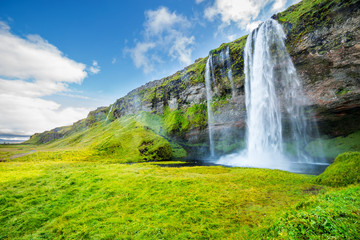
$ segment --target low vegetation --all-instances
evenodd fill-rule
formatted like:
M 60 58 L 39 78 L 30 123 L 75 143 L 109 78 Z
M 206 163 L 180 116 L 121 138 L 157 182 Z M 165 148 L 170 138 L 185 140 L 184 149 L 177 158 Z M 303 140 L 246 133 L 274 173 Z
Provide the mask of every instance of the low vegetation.
M 331 190 L 325 194 L 311 197 L 309 200 L 301 201 L 289 210 L 269 228 L 257 236 L 262 239 L 266 238 L 271 239 L 359 239 L 360 233 L 359 223 L 360 219 L 360 185 L 353 185 L 344 189 L 338 190 Z
M 315 182 L 318 183 L 327 185 L 335 187 L 344 186 L 348 186 L 346 185 L 360 183 L 360 152 L 347 152 L 342 154 L 341 154 L 335 159 L 334 163 L 329 166 L 322 174 L 315 179 Z
M 169 160 L 173 157 L 171 145 L 165 138 L 159 135 L 161 121 L 155 124 L 159 120 L 150 114 L 146 113 L 133 116 L 126 116 L 109 123 L 104 122 L 98 123 L 89 128 L 70 134 L 63 138 L 55 141 L 51 141 L 40 146 L 37 152 L 29 156 L 20 157 L 19 160 L 27 161 L 29 159 L 40 159 L 63 160 L 72 159 L 86 161 L 93 161 L 136 162 L 158 160 Z M 35 144 L 37 139 L 36 137 L 27 142 L 29 144 Z
M 0 239 L 7 239 L 159 239 L 297 239 L 316 239 L 320 237 L 339 239 L 356 239 L 359 235 L 360 208 L 359 185 L 356 181 L 345 181 L 350 185 L 345 188 L 333 188 L 334 184 L 328 184 L 324 181 L 317 181 L 318 178 L 327 179 L 331 169 L 331 178 L 336 178 L 339 174 L 346 179 L 342 172 L 346 170 L 342 164 L 353 161 L 358 163 L 360 153 L 347 153 L 339 156 L 333 165 L 319 177 L 308 175 L 295 174 L 278 170 L 214 167 L 187 167 L 175 168 L 158 166 L 154 163 L 118 164 L 104 157 L 103 161 L 80 161 L 76 156 L 62 151 L 64 155 L 60 158 L 43 155 L 41 161 L 36 153 L 47 152 L 43 149 L 34 148 L 38 151 L 22 157 L 7 160 L 0 163 Z M 17 145 L 9 147 L 3 145 L 0 149 L 4 156 L 33 149 L 32 145 Z M 360 171 L 353 169 L 358 177 Z M 342 171 L 333 171 L 338 168 Z M 135 119 L 129 119 L 129 123 Z
M 339 154 L 348 151 L 360 151 L 360 131 L 358 131 L 353 133 L 346 136 L 341 136 L 333 138 L 324 137 L 311 142 L 310 142 L 306 148 L 306 151 L 311 155 L 315 157 L 320 157 L 324 156 L 324 157 L 333 159 Z

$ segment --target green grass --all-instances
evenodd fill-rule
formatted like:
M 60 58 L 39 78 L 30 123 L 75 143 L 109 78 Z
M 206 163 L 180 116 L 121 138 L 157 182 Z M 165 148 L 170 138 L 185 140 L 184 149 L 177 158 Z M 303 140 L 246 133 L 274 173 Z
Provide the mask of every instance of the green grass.
M 58 239 L 64 237 L 68 239 L 107 239 L 124 238 L 147 239 L 161 238 L 166 239 L 241 238 L 249 229 L 269 223 L 276 213 L 302 199 L 308 196 L 305 190 L 314 186 L 307 181 L 313 177 L 271 170 L 213 167 L 163 168 L 148 164 L 136 164 L 130 165 L 87 162 L 9 162 L 0 165 L 2 175 L 0 183 L 0 220 L 1 224 L 0 237 L 7 239 L 21 238 L 26 239 Z M 292 188 L 288 189 L 289 184 Z
M 31 152 L 34 148 L 34 146 L 32 145 L 27 145 L 21 144 L 23 145 L 17 144 L 0 144 L 0 162 L 3 161 L 7 161 L 9 160 L 16 155 L 19 155 Z
M 66 137 L 39 146 L 37 152 L 20 158 L 16 161 L 22 160 L 25 161 L 36 158 L 39 162 L 43 159 L 48 159 L 56 161 L 72 159 L 76 161 L 95 161 L 130 162 L 136 162 L 158 160 L 168 160 L 172 158 L 172 151 L 170 143 L 164 137 L 160 136 L 160 125 L 153 122 L 157 122 L 156 116 L 149 116 L 152 114 L 144 113 L 135 116 L 129 115 L 118 119 L 110 123 L 101 122 L 89 128 L 72 134 Z M 29 142 L 32 143 L 31 139 Z
M 257 236 L 257 238 L 278 239 L 360 239 L 360 186 L 356 185 L 340 190 L 333 190 L 323 195 L 315 196 L 306 201 L 302 201 L 286 213 L 269 228 Z
M 341 154 L 335 159 L 334 163 L 329 166 L 322 174 L 315 179 L 315 182 L 336 187 L 341 186 L 345 186 L 356 183 L 360 183 L 360 152 L 348 152 Z
M 187 153 L 180 144 L 171 139 L 168 134 L 182 126 L 184 122 L 189 123 L 182 115 L 181 110 L 173 111 L 167 110 L 167 114 L 163 116 L 158 114 L 153 114 L 146 112 L 140 112 L 135 115 L 130 115 L 124 116 L 111 122 L 108 121 L 98 122 L 87 128 L 82 128 L 67 134 L 63 138 L 51 141 L 42 145 L 38 134 L 27 142 L 28 146 L 37 146 L 37 151 L 31 156 L 25 156 L 19 159 L 25 161 L 30 158 L 34 158 L 39 160 L 44 159 L 48 159 L 56 161 L 71 159 L 78 161 L 95 161 L 130 162 L 135 162 L 169 160 L 173 158 L 177 159 L 186 157 Z M 10 154 L 0 149 L 0 159 L 9 159 Z M 185 121 L 182 122 L 177 121 L 179 117 Z
M 56 158 L 42 146 L 43 149 L 27 156 L 0 163 L 0 239 L 265 239 L 319 239 L 323 236 L 328 239 L 354 239 L 358 236 L 359 210 L 359 183 L 344 189 L 333 188 L 316 181 L 316 176 L 296 174 L 278 170 L 244 168 L 206 167 L 193 167 L 169 168 L 156 166 L 159 162 L 128 164 L 111 163 L 105 159 L 101 161 L 79 161 L 78 155 L 59 151 L 52 152 L 64 156 Z M 16 145 L 10 148 L 0 147 L 5 153 L 8 148 L 13 153 L 18 151 L 31 150 L 31 146 Z M 160 162 L 160 164 L 173 164 L 177 162 Z M 354 172 L 358 177 L 360 172 L 354 168 Z M 347 159 L 355 157 L 351 153 Z M 42 152 L 46 155 L 35 155 Z M 319 176 L 326 176 L 326 172 Z

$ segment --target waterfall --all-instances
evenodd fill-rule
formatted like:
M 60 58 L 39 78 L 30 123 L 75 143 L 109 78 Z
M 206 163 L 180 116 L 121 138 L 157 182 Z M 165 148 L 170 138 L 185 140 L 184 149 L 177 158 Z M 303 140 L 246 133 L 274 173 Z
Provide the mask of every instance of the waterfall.
M 214 79 L 213 68 L 212 58 L 212 54 L 209 54 L 208 61 L 207 59 L 205 70 L 205 79 L 206 93 L 207 101 L 208 121 L 208 128 L 209 136 L 210 152 L 212 158 L 215 154 L 213 136 L 213 129 L 214 119 L 212 107 L 212 88 L 211 84 Z
M 232 94 L 233 98 L 235 96 L 236 92 L 235 86 L 233 81 L 231 64 L 230 51 L 230 49 L 228 45 L 227 47 L 221 50 L 220 55 L 220 60 L 223 65 L 223 69 L 221 69 L 221 75 L 223 76 L 225 71 L 226 72 L 227 72 L 226 74 L 231 86 Z
M 110 109 L 106 117 L 105 121 L 107 121 L 110 114 L 113 108 L 113 105 L 111 105 Z
M 229 45 L 226 49 L 225 58 L 227 59 L 226 64 L 227 62 L 227 75 L 231 85 L 232 93 L 233 98 L 236 94 L 236 91 L 235 86 L 233 80 L 231 64 L 230 52 L 230 48 Z
M 304 147 L 308 142 L 309 134 L 313 131 L 317 131 L 316 126 L 310 122 L 304 113 L 304 107 L 307 103 L 307 99 L 303 94 L 302 85 L 296 73 L 296 70 L 286 49 L 285 42 L 286 36 L 281 26 L 275 20 L 271 19 L 261 25 L 248 36 L 244 52 L 245 94 L 245 98 L 247 113 L 247 118 L 246 149 L 239 153 L 222 157 L 218 162 L 222 164 L 237 166 L 247 166 L 273 168 L 288 170 L 292 168 L 291 164 L 295 162 L 309 163 L 313 160 L 304 153 Z

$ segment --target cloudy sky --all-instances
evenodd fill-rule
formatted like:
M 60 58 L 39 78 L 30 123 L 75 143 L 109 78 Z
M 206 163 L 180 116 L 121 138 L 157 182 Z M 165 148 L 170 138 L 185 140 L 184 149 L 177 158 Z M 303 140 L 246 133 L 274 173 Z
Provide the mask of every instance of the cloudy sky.
M 231 41 L 246 34 L 273 14 L 283 10 L 299 0 L 122 0 L 56 0 L 52 1 L 44 0 L 0 0 L 0 137 L 7 138 L 17 135 L 29 135 L 72 123 L 85 117 L 89 111 L 101 106 L 108 106 L 118 98 L 149 81 L 162 78 L 175 72 L 192 63 L 197 58 L 206 56 L 210 50 L 218 47 L 221 43 Z

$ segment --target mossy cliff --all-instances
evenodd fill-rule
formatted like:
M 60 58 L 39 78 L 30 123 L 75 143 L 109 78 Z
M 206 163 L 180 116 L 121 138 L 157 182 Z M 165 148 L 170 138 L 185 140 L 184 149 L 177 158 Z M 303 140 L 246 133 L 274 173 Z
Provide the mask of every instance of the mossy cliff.
M 314 111 L 321 132 L 333 136 L 340 136 L 347 135 L 359 129 L 360 109 L 360 60 L 359 56 L 360 46 L 360 1 L 354 0 L 317 0 L 313 1 L 304 1 L 291 7 L 285 11 L 273 17 L 283 24 L 288 34 L 287 41 L 288 49 L 292 57 L 298 73 L 304 83 L 304 90 L 313 103 Z
M 329 137 L 342 137 L 360 130 L 360 23 L 360 0 L 303 0 L 303 1 L 272 17 L 282 24 L 287 34 L 287 47 L 297 69 L 299 77 L 303 80 L 305 94 L 309 97 L 308 111 L 313 111 L 314 120 L 319 124 L 321 134 L 325 134 Z M 191 65 L 166 78 L 150 82 L 130 92 L 110 106 L 100 108 L 90 113 L 86 119 L 80 121 L 69 127 L 58 128 L 32 137 L 31 142 L 44 143 L 60 138 L 66 138 L 83 131 L 87 131 L 100 125 L 105 125 L 128 116 L 135 116 L 146 112 L 159 119 L 157 131 L 149 129 L 155 134 L 169 141 L 176 156 L 185 156 L 184 148 L 189 156 L 196 157 L 196 153 L 203 154 L 202 150 L 207 151 L 208 138 L 207 125 L 207 110 L 205 83 L 204 76 L 207 57 L 197 60 Z M 229 152 L 239 149 L 243 144 L 246 117 L 243 68 L 244 68 L 243 54 L 247 36 L 243 36 L 235 41 L 223 44 L 218 48 L 210 51 L 214 66 L 214 73 L 215 79 L 212 84 L 214 95 L 212 106 L 214 111 L 214 136 L 217 143 L 216 148 L 218 152 Z M 230 63 L 234 83 L 232 87 L 227 75 L 228 63 Z M 229 49 L 229 58 L 224 59 L 224 52 Z

